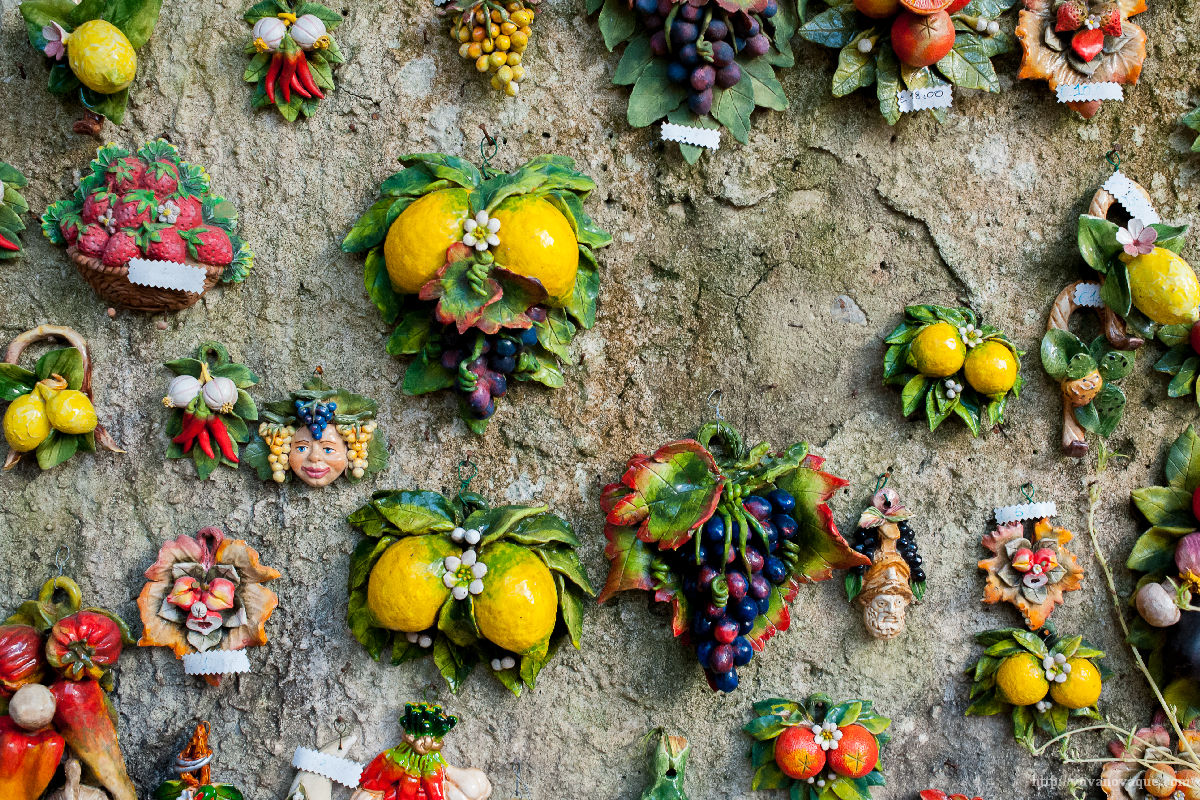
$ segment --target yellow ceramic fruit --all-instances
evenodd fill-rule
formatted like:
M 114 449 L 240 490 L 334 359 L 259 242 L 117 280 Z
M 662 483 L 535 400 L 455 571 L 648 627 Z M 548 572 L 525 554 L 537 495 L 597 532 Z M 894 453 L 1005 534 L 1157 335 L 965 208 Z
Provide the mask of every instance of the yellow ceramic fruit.
M 1050 695 L 1054 701 L 1070 709 L 1086 708 L 1095 705 L 1101 693 L 1102 683 L 1099 671 L 1092 662 L 1082 658 L 1072 658 L 1066 662 L 1071 668 L 1064 682 L 1051 684 Z
M 998 396 L 1007 393 L 1015 384 L 1018 374 L 1017 360 L 1012 350 L 1000 341 L 990 340 L 978 345 L 970 350 L 965 357 L 964 370 L 967 383 L 978 392 L 986 396 Z
M 946 322 L 937 322 L 924 327 L 913 340 L 910 349 L 911 364 L 923 375 L 930 378 L 943 378 L 954 374 L 963 366 L 965 357 L 965 346 L 956 327 Z
M 520 654 L 530 651 L 549 639 L 557 620 L 558 603 L 557 590 L 553 576 L 539 556 L 524 547 L 509 543 L 494 543 L 482 553 L 480 560 L 487 565 L 483 591 L 474 598 L 474 610 L 479 631 L 490 641 L 507 650 Z
M 498 264 L 515 273 L 537 279 L 549 294 L 549 304 L 562 306 L 570 302 L 573 295 L 579 259 L 579 245 L 571 224 L 561 212 L 545 199 L 531 195 L 523 195 L 506 199 L 499 205 L 491 216 L 500 222 L 498 234 L 500 244 L 492 249 Z
M 45 406 L 47 419 L 53 428 L 67 434 L 88 434 L 96 428 L 98 420 L 93 404 L 86 394 L 77 390 L 63 389 L 53 393 L 45 392 L 49 396 Z
M 390 546 L 375 564 L 368 579 L 367 607 L 382 628 L 409 633 L 417 633 L 431 628 L 436 622 L 439 610 L 449 597 L 451 591 L 444 583 L 445 568 L 443 562 L 446 557 L 460 555 L 462 551 L 441 535 L 431 534 L 406 537 Z
M 3 432 L 10 447 L 17 452 L 27 452 L 35 449 L 50 435 L 51 427 L 46 415 L 45 403 L 39 393 L 35 391 L 19 397 L 8 406 L 3 417 Z
M 128 87 L 136 75 L 137 57 L 133 46 L 121 30 L 109 22 L 97 19 L 85 22 L 68 35 L 67 51 L 70 69 L 85 86 L 101 94 L 114 94 Z
M 462 239 L 464 223 L 469 216 L 468 191 L 459 188 L 437 190 L 423 196 L 411 204 L 398 216 L 389 229 L 384 246 L 384 256 L 389 277 L 394 288 L 401 293 L 416 293 L 445 265 L 447 248 Z
M 1178 255 L 1170 250 L 1156 246 L 1151 253 L 1135 257 L 1121 256 L 1127 264 L 1133 305 L 1154 322 L 1165 325 L 1195 323 L 1200 317 L 1200 281 L 1188 263 Z
M 1045 676 L 1045 672 L 1039 659 L 1031 653 L 1022 653 L 1005 659 L 996 673 L 996 682 L 1001 697 L 1007 702 L 1015 706 L 1025 706 L 1032 705 L 1044 699 L 1050 690 L 1050 685 Z

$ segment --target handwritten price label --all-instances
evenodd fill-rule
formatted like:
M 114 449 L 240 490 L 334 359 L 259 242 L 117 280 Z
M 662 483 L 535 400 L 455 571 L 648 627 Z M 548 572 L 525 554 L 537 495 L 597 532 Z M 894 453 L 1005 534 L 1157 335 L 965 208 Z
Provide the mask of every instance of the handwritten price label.
M 664 122 L 661 129 L 661 139 L 678 142 L 714 150 L 719 149 L 720 139 L 720 129 L 710 129 Z
M 1111 100 L 1123 101 L 1123 92 L 1120 84 L 1113 82 L 1102 82 L 1098 83 L 1076 84 L 1060 84 L 1055 91 L 1059 103 L 1100 101 Z
M 949 108 L 953 103 L 952 86 L 939 86 L 910 90 L 903 90 L 898 93 L 898 99 L 901 112 L 905 113 L 938 108 Z

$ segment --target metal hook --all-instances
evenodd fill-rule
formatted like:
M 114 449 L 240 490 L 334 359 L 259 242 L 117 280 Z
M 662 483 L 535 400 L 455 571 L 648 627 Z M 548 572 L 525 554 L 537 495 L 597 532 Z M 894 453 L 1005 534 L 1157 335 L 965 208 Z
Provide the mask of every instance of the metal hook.
M 466 458 L 460 461 L 457 468 L 456 476 L 460 483 L 459 495 L 466 492 L 478 471 L 478 465 L 473 462 L 470 458 L 470 453 Z M 464 480 L 463 475 L 463 467 L 469 467 L 471 472 Z
M 339 741 L 338 750 L 341 751 L 344 749 L 344 740 L 350 728 L 349 723 L 340 715 L 335 719 L 334 726 L 334 731 L 339 735 Z
M 428 704 L 432 702 L 430 698 L 431 691 L 436 697 L 437 687 L 436 683 L 430 682 L 423 687 L 422 696 L 422 701 Z
M 516 762 L 513 766 L 515 782 L 515 792 L 516 798 L 520 798 L 522 795 L 521 762 Z
M 57 571 L 56 577 L 62 577 L 64 573 L 65 563 L 69 558 L 70 554 L 70 547 L 66 543 L 60 545 L 56 551 L 54 563 Z
M 1020 487 L 1020 490 L 1027 503 L 1033 503 L 1033 499 L 1036 489 L 1032 483 L 1027 482 Z
M 498 140 L 489 133 L 482 122 L 479 126 L 485 136 L 480 143 L 480 151 L 482 160 L 482 164 L 485 169 L 490 167 L 490 161 L 497 154 L 499 146 Z M 485 145 L 492 147 L 490 155 L 485 149 Z
M 1121 159 L 1118 148 L 1115 146 L 1105 154 L 1105 160 L 1116 170 L 1120 168 Z
M 880 475 L 877 478 L 874 491 L 876 494 L 886 487 L 890 477 L 890 472 L 885 472 Z
M 723 419 L 721 412 L 721 400 L 723 396 L 723 390 L 719 388 L 715 388 L 710 393 L 707 398 L 708 405 L 714 410 L 714 419 L 719 421 Z

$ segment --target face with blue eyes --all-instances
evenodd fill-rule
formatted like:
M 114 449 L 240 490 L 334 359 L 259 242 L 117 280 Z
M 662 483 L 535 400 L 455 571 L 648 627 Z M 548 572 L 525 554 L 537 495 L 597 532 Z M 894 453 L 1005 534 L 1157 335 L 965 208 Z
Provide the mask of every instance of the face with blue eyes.
M 323 487 L 329 485 L 344 473 L 348 465 L 348 449 L 345 441 L 334 425 L 329 423 L 325 428 L 320 439 L 315 440 L 309 427 L 298 427 L 292 439 L 289 460 L 290 469 L 303 482 L 314 487 Z

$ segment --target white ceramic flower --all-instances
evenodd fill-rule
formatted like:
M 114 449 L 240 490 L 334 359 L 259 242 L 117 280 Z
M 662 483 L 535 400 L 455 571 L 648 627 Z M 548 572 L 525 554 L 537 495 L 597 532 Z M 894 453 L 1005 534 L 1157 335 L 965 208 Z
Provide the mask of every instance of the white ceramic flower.
M 1115 235 L 1118 242 L 1123 246 L 1124 252 L 1131 256 L 1135 256 L 1150 254 L 1154 249 L 1158 234 L 1156 229 L 1145 225 L 1141 219 L 1130 219 L 1127 228 L 1118 228 Z
M 101 213 L 97 219 L 97 223 L 103 226 L 108 232 L 110 234 L 114 233 L 116 229 L 116 225 L 114 213 L 112 210 L 106 210 L 105 212 Z
M 406 639 L 411 643 L 416 644 L 423 649 L 427 649 L 431 647 L 433 643 L 433 639 L 430 635 L 421 633 L 406 633 Z
M 46 42 L 44 53 L 60 62 L 66 55 L 66 45 L 69 35 L 57 22 L 52 21 L 42 28 L 42 35 Z
M 515 668 L 516 662 L 514 658 L 510 656 L 504 656 L 506 657 L 493 659 L 491 662 L 491 666 L 494 671 L 500 671 Z
M 945 393 L 947 398 L 953 399 L 963 391 L 964 385 L 948 378 L 944 382 Z
M 842 737 L 842 733 L 834 722 L 825 722 L 823 723 L 813 723 L 811 727 L 817 744 L 825 751 L 834 750 L 838 749 L 839 743 Z
M 476 550 L 468 550 L 460 556 L 449 556 L 445 558 L 443 563 L 446 570 L 443 580 L 445 585 L 451 589 L 452 597 L 456 600 L 464 600 L 470 595 L 480 595 L 484 588 L 483 578 L 486 574 L 488 569 L 485 563 L 479 562 Z
M 468 219 L 464 224 L 464 234 L 462 240 L 465 245 L 472 247 L 477 251 L 482 252 L 500 244 L 500 240 L 497 234 L 500 228 L 500 220 L 489 217 L 485 211 L 479 211 L 473 219 Z
M 1045 657 L 1042 662 L 1043 667 L 1046 680 L 1052 683 L 1062 683 L 1066 681 L 1068 675 L 1072 669 L 1071 665 L 1068 663 L 1065 655 L 1060 653 L 1055 655 Z
M 1035 705 L 1036 710 L 1042 713 L 1045 713 L 1051 709 L 1053 705 L 1052 701 L 1045 700 L 1041 700 L 1043 701 L 1038 701 Z
M 978 345 L 982 342 L 982 331 L 971 324 L 960 326 L 958 330 L 967 348 L 970 349 Z
M 157 220 L 162 223 L 175 224 L 179 218 L 180 208 L 175 202 L 169 200 L 164 203 L 157 206 Z

